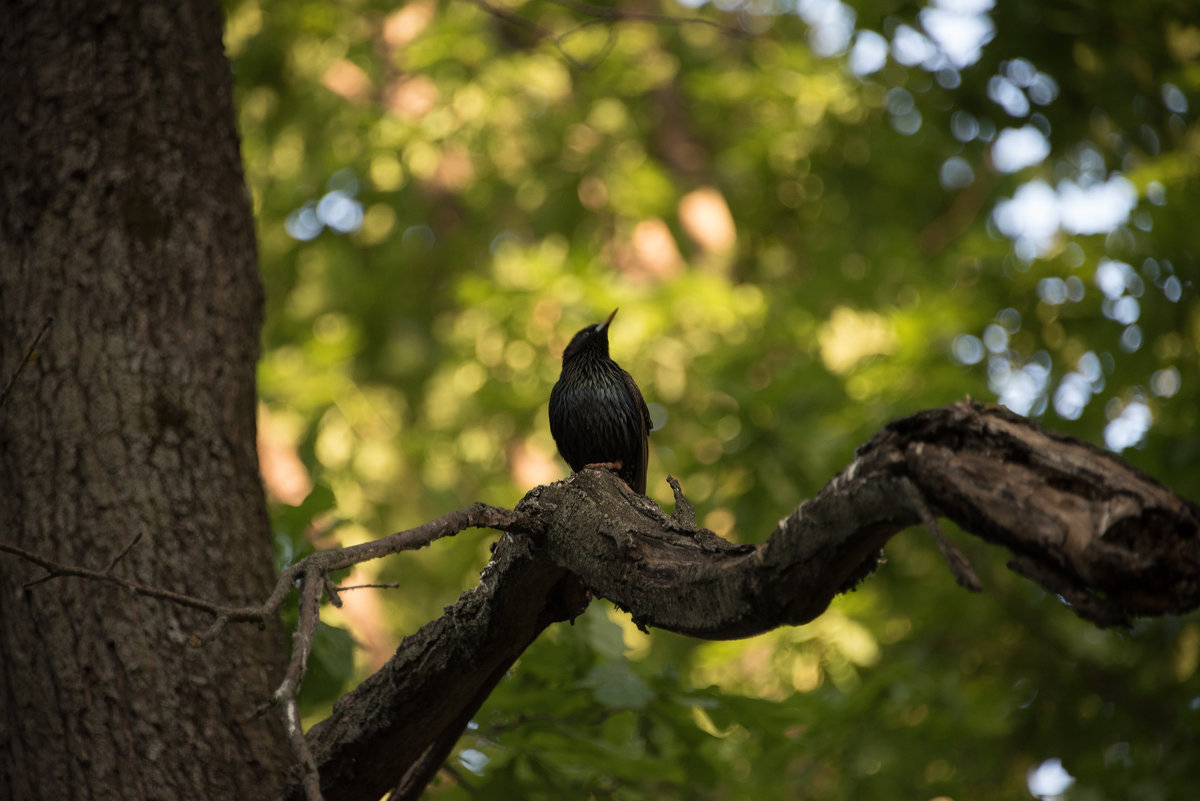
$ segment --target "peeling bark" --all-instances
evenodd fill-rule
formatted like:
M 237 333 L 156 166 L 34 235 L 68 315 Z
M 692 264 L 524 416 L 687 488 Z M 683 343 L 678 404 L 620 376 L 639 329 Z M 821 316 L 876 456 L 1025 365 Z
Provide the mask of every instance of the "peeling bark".
M 877 551 L 892 535 L 922 520 L 922 502 L 931 512 L 1015 553 L 1012 567 L 1065 599 L 1081 617 L 1102 626 L 1125 625 L 1135 616 L 1186 612 L 1200 602 L 1200 510 L 1112 454 L 1046 430 L 999 407 L 965 402 L 895 421 L 858 450 L 855 460 L 813 499 L 798 506 L 760 546 L 735 546 L 702 529 L 691 531 L 661 513 L 652 502 L 622 491 L 620 484 L 595 471 L 577 474 L 564 482 L 534 489 L 517 508 L 533 518 L 533 535 L 546 544 L 549 557 L 573 572 L 593 591 L 630 611 L 637 623 L 710 639 L 745 637 L 779 626 L 803 624 L 821 613 L 836 594 L 871 571 Z
M 579 585 L 629 611 L 637 623 L 709 639 L 747 637 L 781 625 L 801 625 L 822 613 L 834 597 L 864 579 L 876 566 L 880 547 L 894 534 L 936 515 L 953 520 L 965 531 L 1013 551 L 1012 567 L 1065 599 L 1080 616 L 1101 626 L 1126 624 L 1135 616 L 1183 613 L 1200 606 L 1200 509 L 1112 454 L 1046 430 L 1003 409 L 967 401 L 895 421 L 860 448 L 854 461 L 814 497 L 791 512 L 762 545 L 736 545 L 695 526 L 690 506 L 680 494 L 671 517 L 609 473 L 590 470 L 533 490 L 519 503 L 513 530 L 476 589 L 466 592 L 444 617 L 406 639 L 385 668 L 339 702 L 332 717 L 310 732 L 327 799 L 375 799 L 383 789 L 401 783 L 396 799 L 416 798 L 497 679 L 546 624 L 579 613 Z
M 938 513 L 956 522 L 962 529 L 1014 552 L 1010 567 L 1064 598 L 1081 617 L 1102 626 L 1127 625 L 1133 617 L 1183 613 L 1200 606 L 1200 506 L 1179 496 L 1112 453 L 1047 430 L 998 407 L 961 403 L 896 421 L 865 447 L 903 455 L 904 469 Z

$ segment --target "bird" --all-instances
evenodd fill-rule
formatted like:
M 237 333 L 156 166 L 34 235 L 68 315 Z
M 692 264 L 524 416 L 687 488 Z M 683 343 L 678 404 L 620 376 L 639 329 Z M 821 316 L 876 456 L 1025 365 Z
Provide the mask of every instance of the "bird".
M 587 326 L 575 334 L 563 353 L 561 374 L 550 395 L 549 410 L 550 429 L 560 454 L 575 472 L 590 468 L 611 468 L 636 494 L 645 495 L 648 453 L 648 436 L 652 428 L 650 413 L 641 392 L 631 375 L 617 364 L 609 355 L 608 329 L 619 309 L 615 309 L 603 322 Z

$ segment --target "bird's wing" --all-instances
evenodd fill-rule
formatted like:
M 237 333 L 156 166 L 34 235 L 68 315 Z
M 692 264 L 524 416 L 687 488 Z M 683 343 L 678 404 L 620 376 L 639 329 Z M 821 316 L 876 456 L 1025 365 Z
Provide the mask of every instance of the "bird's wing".
M 648 436 L 653 426 L 651 416 L 646 403 L 636 383 L 628 371 L 621 369 L 622 378 L 630 396 L 634 401 L 640 417 L 641 426 L 639 463 L 634 474 L 634 481 L 631 487 L 637 492 L 644 495 L 647 475 L 648 455 Z
M 639 411 L 647 436 L 653 428 L 653 422 L 647 405 L 636 383 L 629 372 L 622 369 L 622 378 Z
M 644 429 L 645 434 L 649 434 L 653 427 L 651 416 L 646 403 L 636 383 L 629 372 L 623 369 L 621 371 L 624 383 L 630 395 L 634 400 L 639 412 Z

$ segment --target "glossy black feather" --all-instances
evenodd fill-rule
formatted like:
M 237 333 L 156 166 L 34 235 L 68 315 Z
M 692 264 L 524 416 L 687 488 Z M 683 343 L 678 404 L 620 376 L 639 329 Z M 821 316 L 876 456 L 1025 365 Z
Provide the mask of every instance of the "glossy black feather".
M 609 357 L 608 329 L 615 311 L 605 322 L 584 328 L 575 335 L 564 352 L 562 372 L 551 393 L 549 409 L 550 427 L 560 453 L 574 471 L 587 465 L 608 462 L 622 463 L 618 474 L 636 493 L 645 494 L 648 451 L 648 435 L 652 426 L 647 406 L 633 378 Z

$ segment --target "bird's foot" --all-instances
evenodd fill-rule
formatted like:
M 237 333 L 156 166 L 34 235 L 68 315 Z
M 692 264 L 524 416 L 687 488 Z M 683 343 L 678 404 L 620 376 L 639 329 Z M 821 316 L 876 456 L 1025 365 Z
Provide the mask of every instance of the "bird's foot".
M 607 470 L 616 473 L 622 469 L 623 465 L 622 461 L 613 461 L 609 462 L 605 462 L 589 463 L 582 466 L 581 470 L 595 469 L 600 470 Z M 635 495 L 640 495 L 634 492 L 627 482 L 623 478 L 618 475 L 618 477 L 625 486 Z
M 622 468 L 623 463 L 619 461 L 613 461 L 609 462 L 601 462 L 585 464 L 582 469 L 605 469 L 614 471 L 618 471 Z

